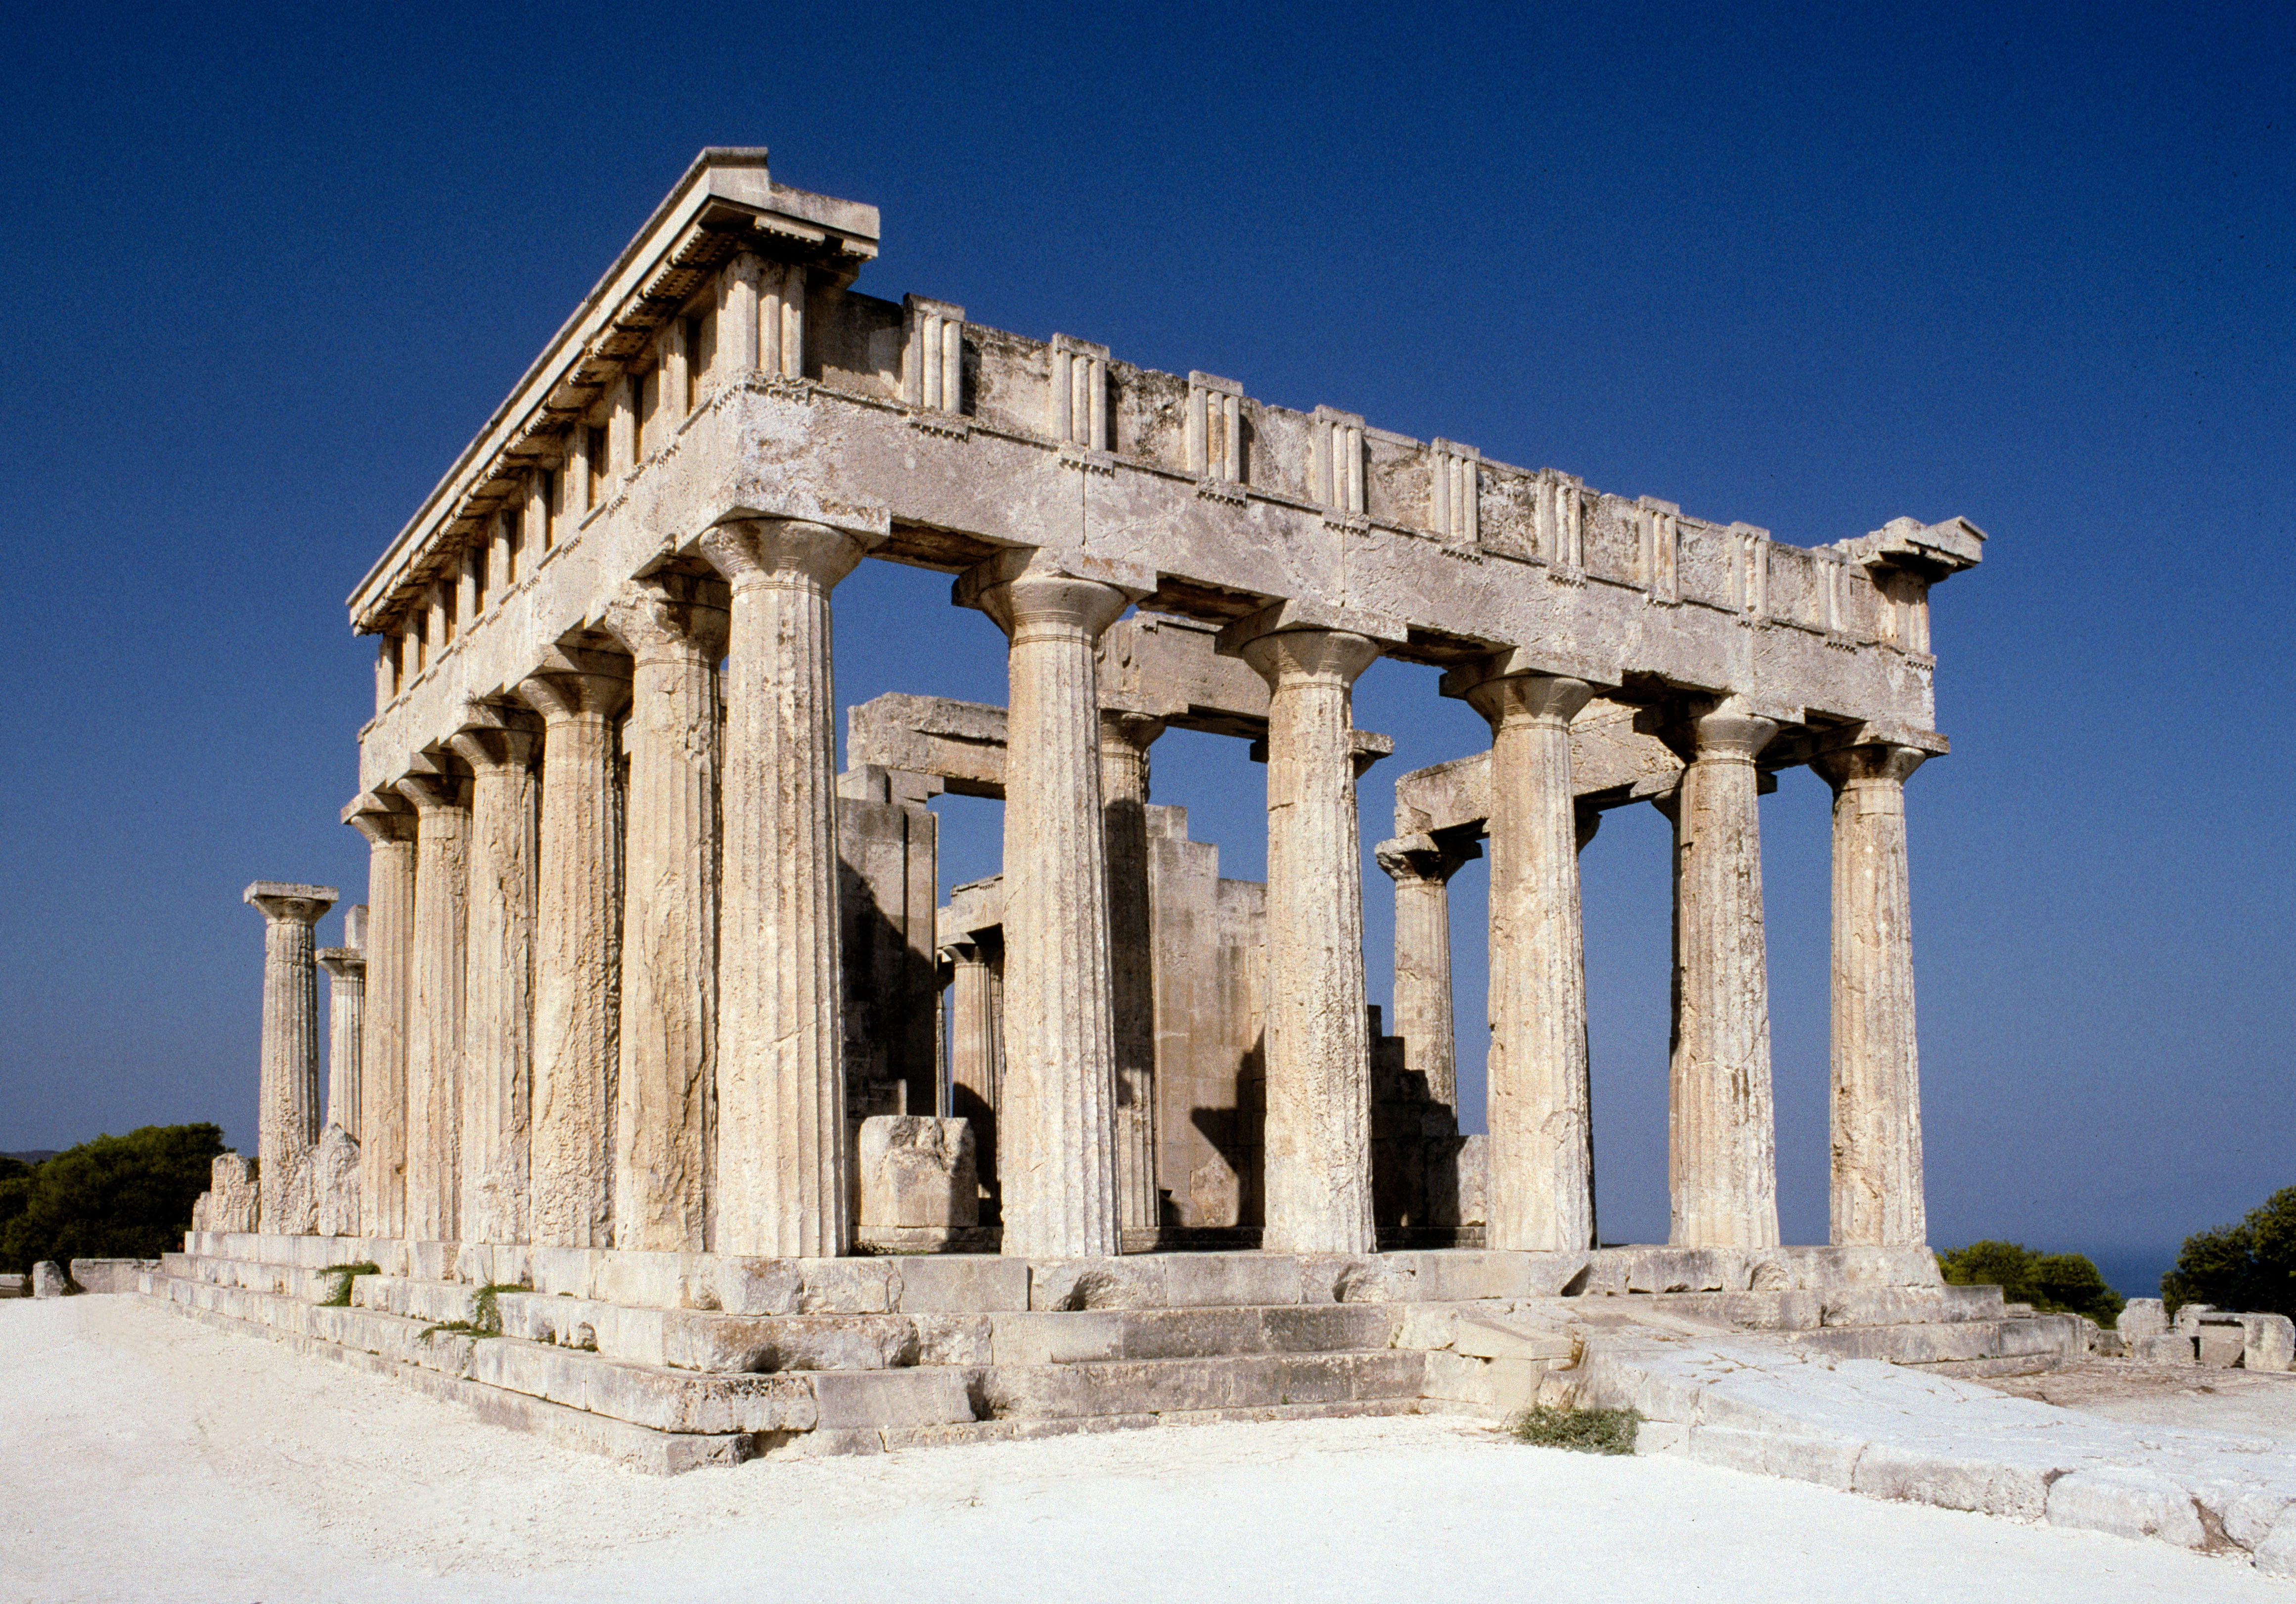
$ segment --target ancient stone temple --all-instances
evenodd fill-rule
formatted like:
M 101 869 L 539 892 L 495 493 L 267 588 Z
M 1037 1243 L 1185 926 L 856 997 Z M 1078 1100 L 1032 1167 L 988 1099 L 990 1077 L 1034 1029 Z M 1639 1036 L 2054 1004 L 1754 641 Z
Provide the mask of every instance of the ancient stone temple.
M 947 302 L 854 291 L 879 241 L 876 209 L 774 184 L 762 151 L 712 150 L 697 160 L 357 587 L 349 622 L 376 642 L 375 700 L 345 819 L 372 847 L 365 910 L 341 947 L 314 951 L 331 888 L 261 884 L 248 892 L 267 918 L 261 1162 L 211 1200 L 182 1281 L 282 1298 L 328 1264 L 373 1262 L 327 1342 L 419 1364 L 376 1320 L 451 1318 L 480 1285 L 507 1337 L 462 1359 L 456 1376 L 739 1456 L 808 1430 L 915 1430 L 1025 1417 L 1062 1363 L 1327 1360 L 1322 1394 L 1284 1371 L 1283 1406 L 1416 1401 L 1429 1381 L 1418 1351 L 1349 1312 L 1420 1301 L 1875 1285 L 1935 1290 L 1925 1240 L 1903 786 L 1935 754 L 1930 588 L 1980 557 L 1973 525 L 1903 519 L 1819 549 L 1377 428 L 1353 413 L 1257 401 L 1229 379 L 1138 369 L 1087 340 L 989 330 Z M 1604 810 L 1649 802 L 1675 824 L 1669 1244 L 1597 1252 L 1577 855 Z M 1833 1243 L 1782 1249 L 1777 1222 L 1758 795 L 1802 763 L 1833 786 Z M 850 708 L 840 772 L 830 647 L 838 584 L 865 560 L 935 569 L 1008 645 L 1004 707 L 902 693 Z M 1350 686 L 1382 655 L 1428 666 L 1490 723 L 1490 746 L 1399 781 L 1394 836 L 1374 847 L 1397 901 L 1393 1018 L 1366 1008 L 1358 778 L 1392 743 L 1353 724 Z M 1149 800 L 1152 745 L 1173 726 L 1249 741 L 1267 763 L 1267 883 L 1226 880 L 1179 807 Z M 1488 1109 L 1457 1109 L 1447 881 L 1479 854 L 1490 872 Z M 1253 1330 L 1158 1353 L 1018 1316 L 1252 1309 Z M 946 886 L 930 800 L 944 790 L 1004 799 L 1002 874 Z M 313 964 L 334 981 L 323 1119 Z M 745 1378 L 750 1392 L 681 1393 L 654 1373 Z M 854 1405 L 833 1377 L 910 1390 Z

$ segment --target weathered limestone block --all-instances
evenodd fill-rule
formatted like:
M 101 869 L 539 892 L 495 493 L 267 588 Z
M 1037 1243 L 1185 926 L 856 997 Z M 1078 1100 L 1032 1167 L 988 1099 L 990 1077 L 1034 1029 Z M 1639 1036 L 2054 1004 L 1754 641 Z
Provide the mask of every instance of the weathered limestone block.
M 2141 1362 L 2157 1363 L 2190 1364 L 2197 1363 L 2196 1344 L 2194 1336 L 2174 1330 L 2140 1338 L 2129 1345 L 2131 1356 Z
M 1480 1133 L 1464 1136 L 1455 1162 L 1457 1190 L 1456 1223 L 1463 1227 L 1487 1223 L 1488 1150 L 1487 1135 Z
M 68 1263 L 69 1281 L 81 1291 L 92 1294 L 126 1294 L 137 1292 L 139 1277 L 160 1270 L 160 1259 L 108 1258 L 74 1258 Z
M 12 1273 L 0 1276 L 0 1299 L 27 1297 L 30 1296 L 29 1277 L 23 1274 Z
M 45 1299 L 64 1297 L 70 1289 L 64 1271 L 53 1261 L 40 1261 L 35 1264 L 31 1273 L 31 1297 Z
M 2207 1368 L 2234 1368 L 2241 1363 L 2247 1344 L 2246 1332 L 2238 1319 L 2218 1316 L 2202 1322 L 2197 1329 L 2198 1359 L 2201 1365 Z
M 2132 1345 L 2142 1339 L 2161 1334 L 2170 1329 L 2163 1301 L 2158 1298 L 2134 1298 L 2128 1300 L 2117 1319 L 2115 1329 L 2125 1341 Z
M 2243 1313 L 2237 1316 L 2245 1338 L 2241 1366 L 2251 1371 L 2284 1371 L 2296 1366 L 2296 1324 L 2286 1316 L 2268 1313 Z
M 970 1123 L 963 1118 L 944 1119 L 921 1116 L 880 1116 L 861 1122 L 856 1164 L 860 1176 L 860 1228 L 970 1227 L 977 1223 L 979 1191 Z
M 312 1188 L 315 1195 L 315 1232 L 321 1236 L 351 1236 L 360 1234 L 361 1150 L 359 1142 L 339 1125 L 329 1125 L 314 1155 Z
M 226 1152 L 211 1161 L 210 1188 L 194 1205 L 193 1230 L 211 1232 L 253 1232 L 258 1229 L 260 1212 L 256 1165 L 236 1152 Z

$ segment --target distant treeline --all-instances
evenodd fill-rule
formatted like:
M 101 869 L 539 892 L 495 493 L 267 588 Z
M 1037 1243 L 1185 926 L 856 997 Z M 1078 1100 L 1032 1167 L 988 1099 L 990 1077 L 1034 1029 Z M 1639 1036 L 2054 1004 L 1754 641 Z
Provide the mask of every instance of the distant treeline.
M 2296 1186 L 2280 1190 L 2239 1222 L 2186 1237 L 2175 1268 L 2161 1278 L 2161 1296 L 2172 1310 L 2185 1303 L 2201 1303 L 2233 1312 L 2278 1313 L 2296 1317 Z
M 0 1156 L 0 1273 L 25 1273 L 41 1259 L 64 1263 L 74 1257 L 153 1257 L 179 1248 L 197 1197 L 208 1188 L 212 1159 L 224 1150 L 222 1130 L 212 1123 L 141 1127 L 123 1136 L 100 1136 L 32 1165 Z
M 2000 1286 L 2006 1302 L 2030 1304 L 2038 1312 L 2081 1313 L 2110 1328 L 2127 1301 L 2107 1283 L 2091 1259 L 2080 1254 L 2044 1254 L 2013 1242 L 1987 1240 L 1938 1255 L 1943 1278 L 1950 1284 Z

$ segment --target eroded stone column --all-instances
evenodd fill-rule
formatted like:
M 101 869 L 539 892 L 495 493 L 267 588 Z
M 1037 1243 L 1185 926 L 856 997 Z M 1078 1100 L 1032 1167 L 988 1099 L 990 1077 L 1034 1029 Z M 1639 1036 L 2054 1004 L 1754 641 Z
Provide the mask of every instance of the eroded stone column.
M 532 766 L 537 734 L 530 713 L 475 706 L 474 722 L 450 743 L 472 770 L 461 1117 L 462 1240 L 486 1243 L 525 1242 L 530 1107 L 534 944 L 539 836 L 537 790 Z
M 1163 721 L 1144 715 L 1103 709 L 1101 716 L 1100 757 L 1107 881 L 1114 1065 L 1116 1169 L 1119 1229 L 1152 1230 L 1160 1223 L 1155 1142 L 1155 1022 L 1146 811 L 1150 783 L 1149 746 L 1165 731 Z
M 519 696 L 542 717 L 541 815 L 534 935 L 534 997 L 528 1163 L 528 1237 L 537 1247 L 610 1247 L 611 1210 L 608 1088 L 615 1060 L 614 995 L 617 969 L 613 796 L 616 743 L 612 719 L 629 693 L 626 662 L 618 652 L 562 645 L 517 688 Z
M 259 1230 L 274 1233 L 307 1233 L 313 1228 L 309 1160 L 319 1136 L 318 1031 L 314 925 L 339 898 L 335 888 L 259 880 L 246 888 L 242 900 L 261 911 L 266 921 L 263 1011 L 260 1040 L 258 1157 Z
M 731 585 L 723 767 L 713 1248 L 722 1253 L 825 1256 L 844 1253 L 850 1240 L 850 1159 L 845 1107 L 830 594 L 875 541 L 818 523 L 745 517 L 714 525 L 697 549 Z
M 1004 1070 L 997 1153 L 1005 1255 L 1047 1256 L 1111 1255 L 1121 1248 L 1116 1180 L 1115 1024 L 1111 1002 L 1105 816 L 1103 812 L 1095 643 L 1129 602 L 1152 587 L 1152 576 L 1071 553 L 1016 549 L 965 573 L 956 585 L 956 601 L 984 610 L 1007 634 L 1009 692 L 1004 844 Z
M 1833 787 L 1831 1121 L 1831 1240 L 1837 1244 L 1915 1246 L 1926 1242 L 1926 1228 L 1904 783 L 1930 754 L 1917 747 L 1877 741 L 1821 755 L 1811 765 Z
M 1583 680 L 1535 673 L 1505 673 L 1486 679 L 1465 694 L 1492 726 L 1489 929 L 1491 1045 L 1488 1063 L 1489 1137 L 1486 1243 L 1490 1248 L 1514 1250 L 1571 1250 L 1594 1247 L 1595 1231 L 1577 816 L 1570 754 L 1569 724 L 1592 694 Z
M 348 806 L 345 817 L 370 843 L 367 942 L 367 989 L 362 1018 L 359 1188 L 361 1229 L 366 1235 L 395 1239 L 406 1235 L 406 1035 L 411 942 L 416 877 L 415 817 L 411 808 L 392 791 L 365 793 Z
M 718 704 L 717 665 L 724 654 L 727 618 L 716 585 L 690 576 L 668 575 L 626 587 L 607 610 L 602 626 L 623 642 L 634 659 L 631 705 L 623 732 L 627 758 L 620 972 L 619 1065 L 614 1125 L 614 1244 L 626 1248 L 699 1252 L 707 1247 L 708 1136 L 717 1018 Z
M 975 1138 L 976 1174 L 994 1194 L 1000 1050 L 994 956 L 980 937 L 946 942 L 940 950 L 952 965 L 949 1049 L 950 1115 L 969 1120 Z
M 356 1137 L 360 1121 L 363 1017 L 365 983 L 365 906 L 360 904 L 348 911 L 345 946 L 319 950 L 317 962 L 330 976 L 327 1093 L 323 1122 Z
M 1423 1077 L 1430 1100 L 1456 1111 L 1456 1035 L 1447 884 L 1458 869 L 1482 854 L 1474 841 L 1416 833 L 1385 842 L 1374 849 L 1375 859 L 1395 887 L 1393 1030 L 1404 1041 L 1406 1069 Z
M 406 1233 L 413 1240 L 459 1240 L 462 1064 L 468 890 L 469 782 L 450 773 L 434 772 L 403 778 L 397 789 L 415 806 L 417 856 L 408 990 L 406 1083 Z
M 1674 1020 L 1669 1094 L 1669 1170 L 1675 1246 L 1760 1248 L 1777 1246 L 1774 1116 L 1755 758 L 1778 728 L 1734 697 L 1698 705 L 1666 737 L 1687 765 L 1669 807 L 1676 839 Z
M 1232 625 L 1219 636 L 1219 650 L 1242 657 L 1269 684 L 1268 801 L 1264 1249 L 1283 1252 L 1367 1253 L 1375 1248 L 1370 1164 L 1370 1071 L 1363 958 L 1361 875 L 1351 700 L 1353 681 L 1380 655 L 1382 634 L 1332 626 L 1348 616 L 1287 602 Z

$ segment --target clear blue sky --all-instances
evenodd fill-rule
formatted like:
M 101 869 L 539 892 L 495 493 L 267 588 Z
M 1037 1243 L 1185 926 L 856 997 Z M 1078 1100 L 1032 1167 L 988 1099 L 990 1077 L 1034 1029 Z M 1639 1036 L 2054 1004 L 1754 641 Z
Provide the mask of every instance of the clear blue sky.
M 348 636 L 340 600 L 700 146 L 767 144 L 782 181 L 881 206 L 885 247 L 860 288 L 944 297 L 1004 329 L 1103 340 L 1128 361 L 1234 375 L 1267 399 L 1358 409 L 1377 423 L 1818 544 L 1913 516 L 1967 515 L 1994 536 L 1987 564 L 1938 593 L 1939 716 L 1956 749 L 1911 783 L 1932 1240 L 2001 1236 L 2094 1255 L 2124 1291 L 2144 1292 L 2185 1233 L 2234 1217 L 2296 1176 L 2291 967 L 2292 323 L 2296 323 L 2296 10 L 1988 4 L 1939 6 L 766 8 L 15 7 L 0 53 L 0 285 L 4 285 L 0 680 L 0 1149 L 53 1147 L 144 1123 L 212 1118 L 252 1146 L 260 928 L 238 890 L 259 876 L 363 886 L 365 850 L 337 821 L 371 696 L 371 647 Z M 1614 814 L 1585 859 L 1603 1235 L 1662 1239 L 1668 912 L 1664 822 Z M 1824 1235 L 1826 812 L 1823 784 L 1797 772 L 1764 805 L 1784 1219 L 1790 1240 Z M 935 577 L 871 563 L 840 592 L 839 692 L 849 701 L 894 689 L 1003 700 L 999 638 Z M 1398 741 L 1364 787 L 1367 841 L 1385 835 L 1392 774 L 1488 740 L 1424 670 L 1382 663 L 1362 682 L 1357 720 Z M 1176 733 L 1157 749 L 1156 786 L 1246 876 L 1262 865 L 1261 775 L 1234 744 Z M 1481 1057 L 1480 865 L 1460 879 L 1462 1060 Z M 993 869 L 994 808 L 947 802 L 953 874 Z M 1372 991 L 1386 1000 L 1390 902 L 1370 881 Z

